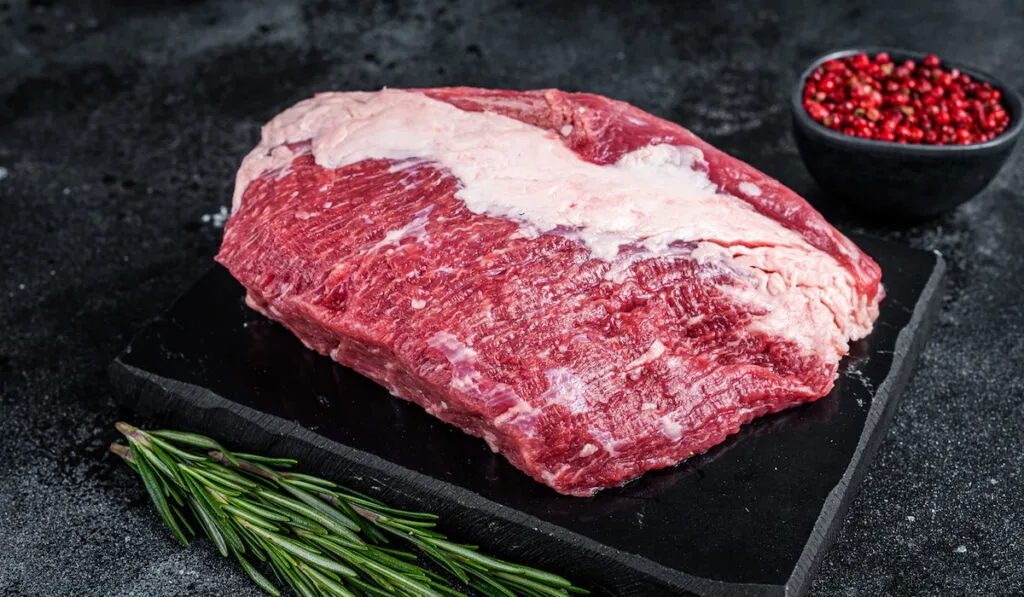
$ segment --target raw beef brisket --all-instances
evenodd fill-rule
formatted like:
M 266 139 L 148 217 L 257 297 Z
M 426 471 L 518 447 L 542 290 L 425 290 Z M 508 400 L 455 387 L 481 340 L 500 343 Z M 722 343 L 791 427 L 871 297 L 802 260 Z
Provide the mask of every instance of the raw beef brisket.
M 530 476 L 565 494 L 584 496 L 705 451 L 754 418 L 819 398 L 830 391 L 849 341 L 869 334 L 883 294 L 878 266 L 791 190 L 676 126 L 622 102 L 580 93 L 453 88 L 322 94 L 288 109 L 263 128 L 262 141 L 245 159 L 238 173 L 233 209 L 217 259 L 247 288 L 248 305 L 291 329 L 306 345 L 375 380 L 396 395 L 482 439 Z

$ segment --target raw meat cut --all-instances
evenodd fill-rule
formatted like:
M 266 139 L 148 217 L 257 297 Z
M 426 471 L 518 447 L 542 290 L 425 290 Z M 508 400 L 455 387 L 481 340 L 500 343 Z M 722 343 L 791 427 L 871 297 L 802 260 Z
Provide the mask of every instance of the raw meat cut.
M 246 287 L 248 305 L 287 327 L 307 345 L 485 441 L 527 474 L 564 494 L 585 496 L 703 452 L 755 418 L 824 396 L 831 388 L 849 342 L 869 334 L 883 296 L 879 267 L 791 190 L 677 126 L 622 102 L 582 93 L 447 88 L 320 94 L 285 111 L 263 128 L 261 143 L 245 158 L 238 173 L 232 212 L 217 259 Z

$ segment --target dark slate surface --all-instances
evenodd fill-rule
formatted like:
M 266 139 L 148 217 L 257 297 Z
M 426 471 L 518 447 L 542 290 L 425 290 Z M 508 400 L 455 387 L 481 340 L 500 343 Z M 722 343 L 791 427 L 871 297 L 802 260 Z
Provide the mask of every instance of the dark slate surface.
M 400 508 L 434 512 L 444 519 L 447 531 L 472 544 L 486 545 L 496 555 L 563 574 L 600 595 L 635 597 L 680 593 L 710 597 L 795 597 L 803 594 L 882 438 L 924 344 L 941 301 L 943 264 L 937 254 L 874 238 L 853 237 L 884 270 L 887 294 L 872 335 L 852 346 L 833 391 L 815 403 L 757 420 L 718 446 L 673 468 L 649 473 L 627 486 L 609 489 L 589 499 L 562 496 L 532 480 L 489 449 L 485 443 L 431 417 L 418 406 L 389 396 L 386 389 L 305 348 L 287 329 L 244 306 L 244 288 L 223 268 L 217 265 L 167 311 L 140 333 L 109 368 L 123 403 L 141 413 L 152 413 L 180 429 L 212 435 L 240 450 L 297 458 L 307 471 L 344 482 Z
M 256 139 L 258 126 L 279 110 L 317 90 L 457 84 L 578 89 L 612 95 L 679 122 L 814 199 L 819 196 L 795 153 L 786 112 L 787 91 L 805 61 L 832 47 L 868 43 L 929 49 L 1002 76 L 1020 88 L 1024 82 L 1024 11 L 1015 0 L 892 3 L 726 2 L 656 4 L 605 2 L 585 8 L 563 3 L 468 2 L 451 8 L 432 3 L 364 2 L 334 9 L 328 2 L 0 2 L 0 331 L 0 537 L 0 593 L 19 595 L 257 595 L 239 571 L 214 557 L 205 541 L 183 551 L 160 528 L 134 478 L 103 453 L 117 417 L 104 367 L 148 319 L 156 315 L 207 268 L 218 242 L 217 213 L 229 200 L 234 168 Z M 1014 595 L 1024 590 L 1024 365 L 1024 159 L 1019 149 L 998 179 L 976 200 L 940 220 L 901 230 L 856 221 L 842 210 L 826 209 L 836 222 L 946 254 L 951 288 L 929 348 L 830 553 L 826 556 L 810 595 Z

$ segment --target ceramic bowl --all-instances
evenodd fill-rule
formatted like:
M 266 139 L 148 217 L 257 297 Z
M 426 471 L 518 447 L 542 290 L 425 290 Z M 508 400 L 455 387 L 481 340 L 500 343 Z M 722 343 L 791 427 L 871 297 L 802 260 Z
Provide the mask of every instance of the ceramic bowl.
M 987 82 L 1000 91 L 1010 117 L 1010 126 L 1003 134 L 987 142 L 968 145 L 916 145 L 859 138 L 835 131 L 813 120 L 803 107 L 802 92 L 812 72 L 825 61 L 863 52 L 871 56 L 884 51 L 898 64 L 908 59 L 919 61 L 928 54 L 893 48 L 870 47 L 848 49 L 829 53 L 814 60 L 802 74 L 791 96 L 795 140 L 804 163 L 817 183 L 830 196 L 873 214 L 902 220 L 928 218 L 952 209 L 975 196 L 993 180 L 1013 150 L 1022 130 L 1022 100 L 1018 93 L 991 75 L 952 61 L 943 61 L 943 68 L 957 68 L 976 80 Z

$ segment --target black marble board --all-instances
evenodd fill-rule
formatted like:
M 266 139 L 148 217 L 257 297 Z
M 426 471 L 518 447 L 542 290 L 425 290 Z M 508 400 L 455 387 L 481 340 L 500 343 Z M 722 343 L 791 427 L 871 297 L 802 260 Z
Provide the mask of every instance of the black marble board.
M 492 552 L 562 573 L 599 594 L 622 595 L 780 596 L 802 595 L 887 426 L 897 400 L 923 346 L 940 298 L 944 264 L 941 256 L 866 236 L 854 239 L 882 265 L 887 293 L 874 333 L 851 347 L 833 392 L 816 402 L 755 421 L 723 444 L 672 469 L 650 473 L 635 482 L 586 499 L 561 496 L 518 471 L 479 440 L 441 422 L 362 377 L 303 347 L 287 330 L 244 307 L 242 287 L 220 266 L 213 268 L 166 313 L 141 332 L 109 368 L 125 404 L 182 428 L 212 434 L 231 446 L 297 458 L 304 468 L 403 506 L 437 512 L 455 537 L 484 545 Z

